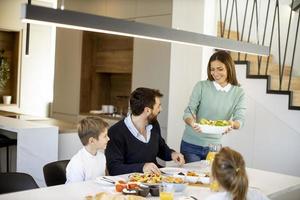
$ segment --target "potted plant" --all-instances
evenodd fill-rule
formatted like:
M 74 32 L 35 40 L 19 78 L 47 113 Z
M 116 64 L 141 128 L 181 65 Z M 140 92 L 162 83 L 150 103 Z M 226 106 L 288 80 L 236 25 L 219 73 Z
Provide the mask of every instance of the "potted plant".
M 2 89 L 4 90 L 7 83 L 10 78 L 10 69 L 9 64 L 6 57 L 4 57 L 4 54 L 5 50 L 3 49 L 1 50 L 0 51 L 0 89 Z M 11 96 L 3 96 L 3 100 L 4 104 L 10 104 L 11 100 Z

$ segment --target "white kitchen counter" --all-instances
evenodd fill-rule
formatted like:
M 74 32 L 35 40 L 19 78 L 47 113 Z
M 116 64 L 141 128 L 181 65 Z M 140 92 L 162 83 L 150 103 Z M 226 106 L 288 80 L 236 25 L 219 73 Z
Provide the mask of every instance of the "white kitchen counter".
M 50 162 L 58 160 L 58 127 L 42 124 L 25 121 L 18 119 L 0 116 L 0 129 L 11 131 L 6 133 L 9 138 L 13 131 L 17 137 L 17 151 L 16 172 L 24 172 L 30 174 L 35 180 L 39 186 L 44 186 L 43 167 L 46 164 Z

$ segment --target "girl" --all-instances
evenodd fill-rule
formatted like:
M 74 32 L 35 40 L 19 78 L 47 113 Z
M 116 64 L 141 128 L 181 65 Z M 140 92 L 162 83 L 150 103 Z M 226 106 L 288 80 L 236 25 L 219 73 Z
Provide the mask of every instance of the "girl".
M 244 160 L 241 154 L 233 150 L 228 147 L 223 147 L 220 151 L 215 157 L 212 166 L 212 178 L 216 180 L 219 184 L 223 192 L 219 192 L 209 197 L 207 200 L 268 200 L 268 198 L 260 192 L 256 190 L 249 188 L 248 183 L 248 178 L 246 173 L 245 164 Z

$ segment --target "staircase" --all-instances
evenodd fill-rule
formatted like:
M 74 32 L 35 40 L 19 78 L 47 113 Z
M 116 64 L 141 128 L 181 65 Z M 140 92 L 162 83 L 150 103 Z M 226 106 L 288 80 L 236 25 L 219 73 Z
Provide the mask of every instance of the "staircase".
M 290 91 L 288 89 L 289 78 L 290 74 L 291 68 L 290 66 L 285 66 L 283 74 L 282 79 L 281 89 L 280 90 L 279 65 L 274 60 L 273 54 L 269 56 L 269 64 L 267 69 L 266 69 L 268 57 L 261 57 L 260 67 L 259 68 L 258 56 L 233 52 L 231 52 L 231 55 L 236 64 L 247 64 L 247 78 L 256 79 L 267 79 L 267 88 L 266 92 L 270 94 L 289 95 L 289 103 L 288 108 L 292 110 L 300 110 L 300 76 L 291 76 Z M 223 36 L 230 39 L 237 40 L 238 35 L 237 32 L 225 30 Z M 218 25 L 218 36 L 221 37 L 220 29 L 220 25 Z

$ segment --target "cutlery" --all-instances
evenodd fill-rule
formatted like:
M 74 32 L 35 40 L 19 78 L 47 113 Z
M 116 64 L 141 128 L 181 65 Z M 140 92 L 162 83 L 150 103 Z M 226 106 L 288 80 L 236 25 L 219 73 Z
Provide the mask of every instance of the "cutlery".
M 101 177 L 102 180 L 110 183 L 115 184 L 115 181 L 103 176 L 104 177 Z
M 199 199 L 193 196 L 188 196 L 190 197 L 186 197 L 183 199 L 189 200 L 193 199 L 191 200 L 197 200 Z
M 196 197 L 192 196 L 189 197 L 195 200 L 198 200 Z

